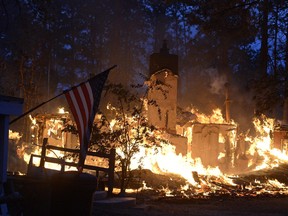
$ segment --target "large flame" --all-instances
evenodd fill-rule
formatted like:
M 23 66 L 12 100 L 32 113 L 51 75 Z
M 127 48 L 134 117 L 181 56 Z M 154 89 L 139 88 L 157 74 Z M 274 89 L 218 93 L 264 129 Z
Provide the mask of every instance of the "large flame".
M 253 122 L 256 132 L 256 137 L 251 137 L 247 136 L 245 139 L 251 143 L 248 153 L 250 155 L 250 159 L 249 166 L 253 166 L 257 162 L 255 170 L 259 170 L 269 168 L 273 168 L 279 166 L 279 164 L 288 162 L 288 156 L 279 149 L 272 147 L 272 133 L 275 127 L 275 120 L 262 115 L 260 118 L 254 118 Z
M 200 158 L 192 158 L 190 151 L 185 155 L 177 154 L 175 145 L 168 142 L 164 142 L 159 145 L 152 148 L 146 148 L 145 145 L 141 145 L 138 152 L 133 156 L 130 166 L 131 170 L 136 169 L 140 166 L 144 169 L 148 169 L 157 174 L 162 174 L 169 175 L 174 174 L 186 180 L 186 184 L 178 189 L 182 191 L 188 190 L 191 186 L 194 187 L 193 194 L 199 194 L 208 195 L 221 189 L 219 185 L 227 185 L 233 188 L 237 186 L 233 180 L 238 176 L 225 174 L 218 166 L 213 167 L 209 166 L 204 166 Z M 275 120 L 262 116 L 259 118 L 255 118 L 253 122 L 256 132 L 256 136 L 246 135 L 243 140 L 250 145 L 244 152 L 248 159 L 246 170 L 252 171 L 276 167 L 281 163 L 288 163 L 288 156 L 279 149 L 271 147 L 272 140 L 271 133 L 275 126 Z M 191 112 L 198 117 L 190 121 L 205 124 L 228 124 L 223 117 L 220 109 L 214 109 L 211 115 L 206 115 L 193 108 Z M 231 160 L 235 161 L 236 159 L 234 154 L 237 147 L 237 138 L 236 130 L 230 130 L 227 137 L 219 132 L 219 143 L 225 143 L 228 139 L 231 144 L 231 149 L 232 155 Z M 283 191 L 287 190 L 287 186 L 275 179 L 267 179 L 267 182 L 255 182 L 252 184 L 261 184 L 263 191 L 267 188 L 276 188 Z M 155 136 L 165 139 L 167 136 L 167 132 L 158 130 L 160 131 L 153 132 Z M 192 140 L 192 129 L 189 127 L 185 133 L 189 144 Z M 112 130 L 116 127 L 117 121 L 113 118 L 110 122 L 109 129 Z M 227 152 L 220 151 L 218 157 L 219 162 L 226 157 Z M 59 165 L 45 164 L 45 167 L 59 170 Z M 61 152 L 48 152 L 49 156 L 55 156 L 62 157 Z M 32 153 L 40 155 L 41 153 L 39 147 Z M 245 187 L 246 190 L 251 190 L 254 186 L 250 184 Z M 30 158 L 28 153 L 24 157 L 28 164 Z M 59 121 L 50 121 L 50 124 L 57 124 L 59 128 Z M 124 156 L 120 148 L 116 150 L 118 154 Z M 35 120 L 31 117 L 33 123 L 31 127 L 36 127 Z M 163 188 L 170 196 L 172 192 L 167 189 Z M 133 122 L 132 118 L 127 117 L 127 122 Z M 230 121 L 230 125 L 237 125 L 234 121 Z M 142 189 L 148 188 L 145 182 Z M 90 163 L 97 163 L 97 160 L 92 162 Z M 228 193 L 231 193 L 226 189 L 224 190 Z M 65 113 L 63 109 L 60 113 Z M 108 108 L 112 109 L 111 104 Z M 132 130 L 129 134 L 133 135 Z M 12 132 L 10 136 L 12 137 Z

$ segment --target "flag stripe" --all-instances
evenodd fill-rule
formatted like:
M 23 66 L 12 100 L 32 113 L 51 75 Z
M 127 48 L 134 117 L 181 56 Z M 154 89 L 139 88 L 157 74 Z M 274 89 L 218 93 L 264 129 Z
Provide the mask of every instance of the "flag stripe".
M 81 110 L 80 112 L 79 104 L 76 97 L 75 92 L 73 89 L 73 95 L 72 93 L 70 94 L 73 104 L 73 105 L 75 108 L 76 113 L 73 114 L 76 115 L 78 117 L 79 121 L 77 126 L 78 128 L 79 133 L 80 133 L 79 135 L 82 141 L 82 137 L 84 133 L 84 129 L 83 118 L 81 115 Z
M 78 118 L 77 126 L 79 134 L 79 137 L 82 142 L 83 135 L 84 133 L 83 129 L 84 127 L 83 122 L 83 118 L 81 117 L 81 113 L 79 109 L 79 104 L 77 103 L 77 99 L 75 97 L 74 91 L 71 91 L 69 95 L 70 95 L 73 107 L 74 107 L 75 112 L 73 114 L 74 118 L 76 116 L 77 120 Z
M 80 127 L 77 125 L 80 125 L 79 117 L 78 117 L 75 106 L 74 105 L 72 98 L 71 98 L 73 95 L 72 91 L 65 94 L 65 95 L 68 102 L 70 108 L 74 117 L 74 119 L 76 123 L 77 126 Z M 81 144 L 82 138 L 82 134 L 80 130 L 79 131 L 79 127 L 78 129 L 80 142 Z
M 80 147 L 79 163 L 81 167 L 84 163 L 90 139 L 91 131 L 96 111 L 98 107 L 100 100 L 102 91 L 110 70 L 106 70 L 106 71 L 97 75 L 86 82 L 82 83 L 68 91 L 65 94 L 67 100 L 76 123 L 79 135 Z
M 87 102 L 89 99 L 90 103 L 90 106 L 88 107 L 89 111 L 90 114 L 92 111 L 93 106 L 94 102 L 93 90 L 92 92 L 92 90 L 89 82 L 87 82 L 86 85 L 87 94 L 85 94 Z
M 88 105 L 85 97 L 83 91 L 84 88 L 85 90 L 85 85 L 78 87 L 78 91 L 77 100 L 79 100 L 82 102 L 80 103 L 79 104 L 79 105 L 81 113 L 83 120 L 84 126 L 86 126 L 88 121 L 89 115 L 88 109 L 87 105 Z
M 79 89 L 80 91 L 81 87 L 78 87 L 73 90 L 73 94 L 75 98 L 75 101 L 73 101 L 74 105 L 76 108 L 77 114 L 79 118 L 81 125 L 82 132 L 84 129 L 84 127 L 87 123 L 85 116 L 85 112 L 84 108 L 85 102 L 84 105 L 82 99 L 79 94 Z
M 91 100 L 90 101 L 89 93 L 87 89 L 89 85 L 86 84 L 82 86 L 81 87 L 80 95 L 83 101 L 85 101 L 85 105 L 84 107 L 85 111 L 85 115 L 88 122 L 90 116 L 89 115 L 91 111 L 91 108 L 93 104 Z M 93 93 L 92 92 L 90 93 L 93 98 Z

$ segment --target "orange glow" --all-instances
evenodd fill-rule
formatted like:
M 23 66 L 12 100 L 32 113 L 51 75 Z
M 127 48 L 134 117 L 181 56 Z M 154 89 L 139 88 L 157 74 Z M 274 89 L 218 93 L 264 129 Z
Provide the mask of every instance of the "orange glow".
M 220 189 L 214 182 L 231 187 L 237 187 L 232 179 L 237 179 L 237 175 L 224 173 L 219 166 L 204 166 L 200 157 L 192 158 L 191 152 L 187 151 L 187 154 L 176 153 L 176 146 L 169 142 L 161 143 L 160 146 L 152 146 L 151 148 L 143 147 L 146 145 L 139 145 L 139 151 L 133 157 L 130 166 L 131 170 L 137 169 L 140 165 L 142 169 L 147 169 L 157 174 L 172 175 L 180 176 L 186 180 L 186 184 L 181 186 L 179 189 L 184 196 L 188 196 L 185 191 L 189 190 L 190 187 L 193 187 L 194 193 L 206 196 Z M 248 148 L 244 152 L 248 160 L 247 166 L 245 170 L 253 171 L 276 167 L 280 164 L 288 162 L 288 156 L 278 149 L 271 147 L 272 140 L 270 136 L 275 126 L 275 120 L 262 116 L 258 120 L 256 117 L 253 122 L 256 132 L 254 137 L 246 135 L 243 140 L 248 144 Z M 203 124 L 227 125 L 238 126 L 235 122 L 228 124 L 223 117 L 220 109 L 213 110 L 212 115 L 204 115 L 193 108 L 191 112 L 197 116 L 196 121 Z M 223 145 L 229 141 L 231 150 L 231 155 L 232 171 L 235 167 L 235 153 L 238 144 L 236 130 L 233 129 L 226 134 L 220 132 L 217 139 L 218 145 Z M 267 179 L 266 183 L 255 180 L 254 184 L 259 185 L 264 188 L 256 193 L 262 193 L 275 190 L 280 190 L 284 193 L 288 193 L 287 186 L 276 179 Z M 154 130 L 151 135 L 165 140 L 168 136 L 167 132 L 162 130 Z M 192 143 L 193 137 L 192 138 L 193 129 L 188 127 L 185 133 L 188 143 Z M 224 147 L 217 155 L 218 162 L 225 160 L 227 153 Z M 122 125 L 118 126 L 116 118 L 110 121 L 109 129 L 112 130 L 118 127 L 122 127 Z M 60 170 L 60 165 L 45 164 L 46 168 Z M 169 188 L 162 188 L 167 196 L 173 196 Z M 119 156 L 124 157 L 120 147 L 115 150 Z M 256 186 L 250 185 L 246 185 L 245 190 L 252 190 Z M 103 161 L 89 160 L 91 164 L 103 163 Z M 34 154 L 41 155 L 41 150 L 36 147 Z M 143 182 L 142 190 L 151 189 Z M 134 120 L 130 117 L 126 116 L 128 122 L 132 124 Z M 30 154 L 25 155 L 25 161 L 29 162 Z M 107 108 L 117 111 L 110 104 Z M 132 129 L 129 133 L 133 138 L 134 133 Z M 50 124 L 57 124 L 55 118 Z M 195 179 L 193 173 L 198 175 L 199 179 Z M 62 157 L 61 152 L 57 152 L 58 157 Z M 49 153 L 52 158 L 56 154 Z M 34 119 L 31 117 L 34 126 Z M 224 190 L 228 193 L 231 192 Z

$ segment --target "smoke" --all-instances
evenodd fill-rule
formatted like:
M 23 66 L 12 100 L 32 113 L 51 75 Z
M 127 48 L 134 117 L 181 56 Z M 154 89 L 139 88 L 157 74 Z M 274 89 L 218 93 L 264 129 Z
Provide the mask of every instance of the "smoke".
M 220 95 L 224 93 L 224 90 L 225 84 L 227 81 L 227 79 L 225 75 L 220 75 L 216 69 L 211 68 L 204 71 L 204 73 L 209 75 L 210 80 L 210 87 L 209 89 L 212 94 L 215 94 Z
M 220 77 L 216 69 L 211 68 L 203 69 L 203 67 L 198 67 L 196 66 L 190 69 L 189 68 L 189 73 L 185 74 L 185 76 L 180 76 L 181 82 L 179 85 L 180 88 L 184 88 L 182 94 L 177 97 L 179 98 L 178 103 L 183 107 L 187 107 L 192 104 L 199 110 L 203 113 L 207 114 L 211 113 L 213 109 L 218 108 L 222 108 L 225 98 L 225 92 L 223 91 L 225 87 L 220 85 L 224 85 L 226 80 Z
M 222 113 L 225 113 L 225 93 L 226 89 L 225 85 L 228 81 L 225 75 L 216 69 L 212 68 L 203 69 L 203 68 L 194 66 L 194 68 L 189 70 L 189 72 L 184 76 L 180 76 L 181 82 L 179 85 L 181 88 L 185 87 L 182 94 L 179 94 L 178 104 L 183 108 L 188 107 L 192 104 L 195 107 L 200 111 L 208 115 L 216 108 L 222 109 Z M 253 127 L 252 120 L 254 116 L 254 109 L 253 92 L 247 90 L 247 82 L 242 74 L 232 74 L 229 87 L 229 97 L 231 102 L 230 107 L 230 113 L 231 117 L 239 126 L 239 130 L 242 132 L 249 130 L 253 132 Z

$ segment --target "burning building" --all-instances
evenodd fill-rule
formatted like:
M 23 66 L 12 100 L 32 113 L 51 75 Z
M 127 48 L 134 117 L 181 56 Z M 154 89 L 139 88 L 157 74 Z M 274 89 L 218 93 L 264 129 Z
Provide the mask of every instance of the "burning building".
M 32 120 L 32 124 L 33 124 L 31 128 L 32 136 L 32 142 L 38 144 L 42 144 L 44 138 L 49 138 L 49 144 L 56 146 L 68 148 L 75 148 L 78 141 L 77 135 L 74 134 L 70 132 L 64 130 L 65 127 L 71 120 L 70 114 L 60 109 L 58 113 L 50 114 L 39 114 L 35 116 Z
M 148 122 L 153 125 L 160 129 L 167 131 L 166 137 L 170 142 L 176 146 L 176 152 L 178 153 L 187 154 L 187 138 L 176 133 L 177 111 L 177 101 L 178 79 L 178 56 L 170 53 L 165 40 L 159 53 L 153 53 L 150 57 L 150 63 L 149 67 L 150 73 L 150 87 L 148 93 L 148 101 L 150 101 L 148 108 Z
M 250 186 L 255 185 L 254 192 L 243 185 L 242 177 L 230 177 L 237 172 L 232 169 L 236 166 L 243 171 L 259 170 L 268 167 L 276 166 L 279 158 L 275 152 L 271 150 L 269 133 L 272 123 L 259 128 L 259 137 L 248 137 L 248 133 L 242 136 L 237 135 L 238 125 L 230 119 L 229 109 L 226 110 L 226 119 L 223 118 L 220 109 L 213 110 L 212 116 L 205 115 L 194 109 L 183 111 L 177 107 L 178 71 L 178 56 L 170 53 L 165 41 L 159 53 L 155 53 L 150 56 L 150 75 L 147 110 L 148 122 L 161 130 L 155 130 L 150 134 L 161 139 L 159 147 L 152 141 L 153 148 L 146 148 L 145 141 L 137 143 L 139 150 L 131 162 L 131 171 L 138 169 L 141 158 L 141 165 L 145 170 L 149 169 L 152 173 L 169 175 L 169 179 L 174 182 L 175 175 L 185 179 L 185 185 L 175 189 L 181 191 L 181 197 L 185 190 L 189 196 L 199 197 L 199 194 L 204 197 L 214 193 L 225 194 L 232 194 L 227 189 L 231 188 L 234 192 L 238 190 L 240 195 L 249 193 L 258 193 L 258 188 L 271 187 L 271 182 L 282 190 L 288 191 L 286 186 L 282 186 L 277 180 L 267 180 L 265 175 L 261 183 L 255 178 L 247 179 L 243 183 L 251 182 Z M 58 146 L 73 149 L 78 141 L 78 137 L 63 130 L 65 124 L 70 121 L 69 113 L 60 113 L 58 114 L 41 114 L 34 117 L 33 122 L 34 142 L 41 145 L 45 137 L 49 139 L 48 144 L 53 145 L 52 150 L 59 150 Z M 283 127 L 274 133 L 274 147 L 287 151 L 287 134 Z M 45 158 L 45 169 L 48 159 L 60 165 L 60 169 L 64 171 L 68 165 L 75 164 L 74 161 L 64 161 L 63 153 L 57 159 L 48 157 L 43 150 Z M 89 166 L 101 164 L 107 165 L 107 160 L 93 160 L 89 160 Z M 109 122 L 109 129 L 114 127 L 115 121 Z M 226 94 L 226 104 L 229 108 L 230 101 Z M 145 185 L 151 179 L 156 180 L 147 175 Z M 120 148 L 116 148 L 118 155 L 123 155 Z M 172 145 L 162 142 L 162 138 L 168 140 Z M 43 164 L 40 159 L 39 167 L 43 169 Z M 157 186 L 162 185 L 162 180 L 158 180 Z M 262 123 L 267 121 L 256 121 L 255 125 Z M 246 161 L 239 166 L 241 158 Z M 240 183 L 235 183 L 233 179 L 238 179 Z M 283 159 L 288 161 L 287 157 Z M 107 176 L 115 176 L 111 174 Z
M 271 131 L 270 135 L 273 141 L 273 147 L 279 149 L 283 154 L 288 155 L 288 102 L 287 104 L 288 100 L 286 98 L 284 101 L 283 112 L 283 114 L 281 124 L 277 124 L 273 129 L 273 131 Z
M 236 156 L 236 139 L 237 125 L 230 121 L 226 121 L 222 117 L 221 110 L 215 110 L 213 115 L 205 118 L 194 110 L 190 110 L 186 112 L 179 112 L 179 108 L 177 108 L 178 82 L 179 75 L 178 72 L 178 55 L 170 54 L 165 40 L 162 47 L 158 53 L 154 53 L 150 56 L 149 71 L 150 75 L 148 97 L 147 115 L 149 124 L 153 125 L 159 129 L 166 132 L 161 135 L 175 146 L 176 153 L 195 158 L 200 158 L 204 166 L 219 167 L 224 170 L 226 170 L 234 166 Z M 74 148 L 79 141 L 76 135 L 63 130 L 66 124 L 71 121 L 69 113 L 61 112 L 54 114 L 40 114 L 33 117 L 34 125 L 32 129 L 33 142 L 41 145 L 44 138 L 49 138 L 49 144 L 67 148 Z
M 271 135 L 273 139 L 273 147 L 279 149 L 282 153 L 287 155 L 288 153 L 288 125 L 279 125 L 274 128 L 273 134 L 271 134 Z
M 166 41 L 164 41 L 163 46 L 158 53 L 153 53 L 150 57 L 150 66 L 149 64 L 151 88 L 150 87 L 148 94 L 148 100 L 155 101 L 156 104 L 150 105 L 148 108 L 148 121 L 153 125 L 171 132 L 175 134 L 176 128 L 176 119 L 177 99 L 178 77 L 178 56 L 169 53 L 169 49 L 167 47 Z
M 159 53 L 153 53 L 150 57 L 150 86 L 148 94 L 148 100 L 154 102 L 148 105 L 148 119 L 149 123 L 168 132 L 167 139 L 176 146 L 176 152 L 184 155 L 189 154 L 194 158 L 200 158 L 204 166 L 219 166 L 222 162 L 226 167 L 233 164 L 233 153 L 235 152 L 237 124 L 231 123 L 227 123 L 223 118 L 220 122 L 219 119 L 210 119 L 206 121 L 200 121 L 193 115 L 187 116 L 183 119 L 178 119 L 181 117 L 177 115 L 177 100 L 178 78 L 178 56 L 170 53 L 165 40 Z

